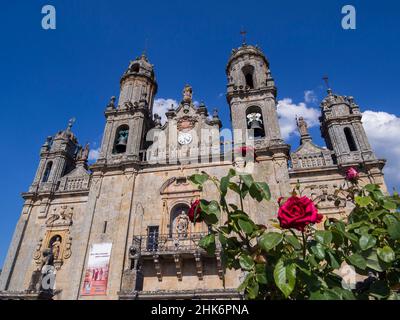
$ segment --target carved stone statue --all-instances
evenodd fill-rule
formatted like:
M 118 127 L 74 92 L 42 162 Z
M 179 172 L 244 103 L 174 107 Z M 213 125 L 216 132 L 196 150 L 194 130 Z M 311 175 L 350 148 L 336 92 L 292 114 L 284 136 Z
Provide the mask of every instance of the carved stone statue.
M 178 237 L 186 237 L 188 232 L 189 220 L 189 219 L 186 213 L 182 209 L 182 212 L 177 216 L 176 221 L 176 227 L 175 225 L 176 232 L 178 235 Z
M 297 124 L 299 132 L 301 136 L 308 135 L 308 127 L 306 122 L 303 117 L 299 117 L 297 120 Z
M 183 102 L 191 103 L 190 102 L 192 101 L 192 97 L 193 91 L 191 86 L 189 85 L 185 85 L 184 89 L 183 90 Z
M 114 96 L 113 95 L 110 99 L 110 100 L 107 106 L 107 109 L 111 109 L 109 110 L 115 109 L 115 103 L 116 97 Z
M 141 256 L 140 248 L 135 245 L 132 245 L 129 249 L 129 256 L 133 261 L 133 270 L 138 270 L 139 264 L 139 263 Z

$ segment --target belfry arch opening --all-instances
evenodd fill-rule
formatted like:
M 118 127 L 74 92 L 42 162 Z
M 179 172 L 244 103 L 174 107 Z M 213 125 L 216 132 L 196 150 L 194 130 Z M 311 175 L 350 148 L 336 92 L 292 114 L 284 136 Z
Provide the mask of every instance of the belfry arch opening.
M 113 153 L 118 153 L 116 154 L 124 153 L 126 152 L 128 139 L 129 133 L 129 126 L 127 125 L 121 125 L 116 131 Z
M 51 171 L 53 162 L 51 161 L 47 163 L 46 168 L 43 175 L 42 180 L 42 182 L 47 182 L 49 178 Z
M 242 70 L 245 80 L 246 87 L 253 89 L 254 87 L 254 67 L 250 65 L 247 65 L 243 67 Z
M 247 129 L 253 131 L 250 131 L 250 135 L 252 133 L 251 137 L 256 139 L 265 137 L 264 122 L 262 114 L 261 108 L 257 106 L 252 106 L 248 108 L 247 107 L 246 113 Z
M 357 151 L 357 146 L 354 139 L 351 129 L 349 127 L 345 127 L 347 128 L 344 128 L 344 132 L 347 142 L 350 151 Z

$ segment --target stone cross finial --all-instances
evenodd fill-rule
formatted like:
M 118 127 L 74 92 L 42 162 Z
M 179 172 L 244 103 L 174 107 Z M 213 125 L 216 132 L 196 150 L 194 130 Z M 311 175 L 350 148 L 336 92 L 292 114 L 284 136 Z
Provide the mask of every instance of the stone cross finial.
M 247 31 L 246 31 L 242 28 L 240 32 L 240 33 L 242 36 L 242 44 L 245 45 L 246 43 L 246 39 Z
M 321 79 L 323 79 L 327 88 L 327 91 L 329 95 L 333 92 L 332 91 L 329 85 L 328 79 L 329 80 L 328 76 L 325 76 Z

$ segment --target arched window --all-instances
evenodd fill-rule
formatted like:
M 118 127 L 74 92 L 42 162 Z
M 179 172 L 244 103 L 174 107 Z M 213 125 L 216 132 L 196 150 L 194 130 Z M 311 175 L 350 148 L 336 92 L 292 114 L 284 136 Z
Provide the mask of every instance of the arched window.
M 113 153 L 125 153 L 126 151 L 129 133 L 129 126 L 125 125 L 121 125 L 116 131 L 114 146 Z
M 47 182 L 49 178 L 52 167 L 52 161 L 51 161 L 47 163 L 46 168 L 43 175 L 42 182 Z
M 346 127 L 345 129 L 344 127 L 344 132 L 350 151 L 357 151 L 357 146 L 354 139 L 352 132 L 350 128 Z
M 257 106 L 250 106 L 246 111 L 247 129 L 249 130 L 253 130 L 253 134 L 252 137 L 256 138 L 260 138 L 265 137 L 264 124 L 261 108 Z
M 245 78 L 246 86 L 251 89 L 255 88 L 254 87 L 254 67 L 250 65 L 247 65 L 242 68 L 242 71 Z
M 190 207 L 186 204 L 182 204 L 182 203 L 174 206 L 171 211 L 170 217 L 169 232 L 169 236 L 171 237 L 176 237 L 174 236 L 186 238 L 188 234 L 190 221 L 187 215 L 189 208 Z

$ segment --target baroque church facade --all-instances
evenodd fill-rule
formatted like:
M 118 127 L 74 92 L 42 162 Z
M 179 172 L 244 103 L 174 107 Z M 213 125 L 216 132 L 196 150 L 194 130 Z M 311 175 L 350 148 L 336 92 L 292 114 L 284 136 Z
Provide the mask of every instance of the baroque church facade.
M 267 58 L 257 46 L 244 45 L 232 51 L 226 68 L 227 82 L 227 101 L 231 110 L 232 137 L 222 137 L 221 123 L 216 110 L 210 114 L 205 104 L 193 105 L 191 86 L 185 86 L 182 100 L 177 108 L 172 107 L 166 112 L 167 122 L 161 125 L 161 117 L 152 111 L 157 84 L 153 67 L 144 54 L 131 62 L 121 79 L 119 99 L 112 97 L 104 112 L 106 121 L 99 157 L 95 163 L 88 167 L 89 146 L 80 146 L 70 123 L 67 128 L 48 138 L 40 150 L 40 160 L 32 185 L 22 194 L 24 203 L 1 274 L 0 299 L 35 299 L 46 297 L 56 299 L 236 299 L 242 297 L 236 289 L 242 278 L 240 271 L 224 270 L 218 245 L 215 254 L 210 255 L 198 246 L 198 242 L 207 232 L 207 226 L 201 223 L 192 224 L 186 214 L 191 203 L 198 198 L 218 199 L 217 190 L 210 185 L 200 190 L 187 180 L 190 175 L 203 171 L 220 178 L 231 168 L 250 172 L 257 180 L 269 183 L 272 201 L 256 203 L 245 198 L 244 207 L 257 223 L 267 224 L 278 212 L 277 198 L 287 196 L 299 181 L 305 195 L 312 198 L 324 216 L 346 217 L 351 208 L 344 198 L 333 195 L 333 190 L 343 184 L 346 169 L 353 166 L 359 169 L 362 183 L 376 183 L 386 190 L 382 169 L 386 161 L 375 158 L 362 124 L 360 109 L 353 98 L 334 94 L 330 89 L 321 103 L 320 128 L 327 147 L 314 145 L 303 118 L 297 118 L 301 146 L 292 152 L 281 136 L 277 113 L 277 91 Z M 242 145 L 252 145 L 257 159 L 244 158 L 234 150 Z M 240 201 L 233 195 L 229 195 L 231 202 Z

